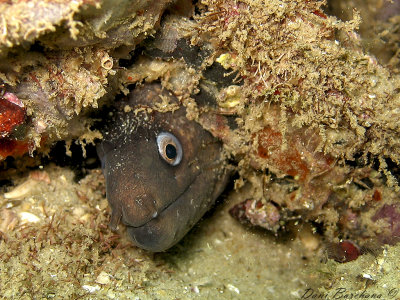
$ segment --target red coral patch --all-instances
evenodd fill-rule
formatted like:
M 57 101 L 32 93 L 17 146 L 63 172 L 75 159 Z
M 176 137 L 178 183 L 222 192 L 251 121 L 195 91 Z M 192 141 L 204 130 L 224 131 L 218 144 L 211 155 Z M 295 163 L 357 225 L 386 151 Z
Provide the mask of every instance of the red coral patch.
M 14 94 L 6 92 L 0 99 L 0 137 L 7 137 L 14 128 L 24 122 L 26 114 L 25 109 L 23 104 Z
M 20 156 L 28 152 L 30 144 L 28 142 L 24 141 L 10 140 L 12 139 L 3 138 L 5 139 L 0 139 L 0 160 L 2 160 L 9 156 Z
M 291 176 L 299 176 L 299 180 L 304 180 L 310 172 L 306 162 L 303 160 L 302 156 L 294 144 L 290 140 L 288 147 L 282 150 L 282 134 L 269 128 L 266 128 L 258 133 L 258 156 L 269 161 L 270 164 L 276 167 L 281 171 Z

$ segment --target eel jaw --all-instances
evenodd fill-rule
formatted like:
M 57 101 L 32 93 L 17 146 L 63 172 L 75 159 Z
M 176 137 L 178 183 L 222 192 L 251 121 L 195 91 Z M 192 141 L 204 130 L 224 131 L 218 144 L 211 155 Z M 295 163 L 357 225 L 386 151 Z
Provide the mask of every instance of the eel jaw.
M 192 205 L 193 201 L 190 200 L 193 188 L 202 172 L 198 172 L 193 179 L 177 198 L 161 210 L 154 212 L 152 218 L 139 226 L 133 226 L 128 222 L 122 218 L 122 220 L 126 227 L 135 245 L 143 249 L 155 252 L 159 252 L 164 251 L 176 244 L 193 226 L 204 213 L 207 209 L 201 209 L 202 205 Z M 199 209 L 201 213 L 199 214 Z
M 212 192 L 213 189 L 208 189 L 203 186 L 199 187 L 204 180 L 205 173 L 199 173 L 185 191 L 174 201 L 157 214 L 156 216 L 144 224 L 140 226 L 135 227 L 127 225 L 127 230 L 131 237 L 135 245 L 146 250 L 154 252 L 161 252 L 170 248 L 180 241 L 185 234 L 194 226 L 215 201 L 215 197 Z
M 135 245 L 143 249 L 154 252 L 159 252 L 164 251 L 176 244 L 192 227 L 198 221 L 196 218 L 195 222 L 189 217 L 197 213 L 189 213 L 186 211 L 197 209 L 194 207 L 190 208 L 190 200 L 188 204 L 187 197 L 184 194 L 161 211 L 156 213 L 154 217 L 141 226 L 134 226 L 126 225 L 127 230 Z M 202 212 L 199 218 L 204 214 Z

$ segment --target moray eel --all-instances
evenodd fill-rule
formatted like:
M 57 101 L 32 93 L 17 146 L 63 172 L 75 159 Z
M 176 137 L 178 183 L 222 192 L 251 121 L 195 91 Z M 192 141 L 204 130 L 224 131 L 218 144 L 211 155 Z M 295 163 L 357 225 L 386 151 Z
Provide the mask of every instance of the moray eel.
M 125 224 L 134 244 L 141 248 L 155 252 L 163 251 L 173 246 L 186 234 L 211 206 L 223 190 L 229 176 L 221 154 L 222 144 L 196 122 L 187 119 L 185 108 L 181 107 L 173 112 L 161 112 L 150 109 L 158 102 L 166 101 L 177 104 L 178 100 L 166 91 L 158 84 L 149 84 L 134 89 L 129 95 L 127 101 L 120 101 L 118 112 L 115 113 L 111 123 L 103 133 L 104 139 L 97 148 L 106 181 L 107 198 L 112 211 L 110 225 L 111 229 L 116 230 L 120 221 Z

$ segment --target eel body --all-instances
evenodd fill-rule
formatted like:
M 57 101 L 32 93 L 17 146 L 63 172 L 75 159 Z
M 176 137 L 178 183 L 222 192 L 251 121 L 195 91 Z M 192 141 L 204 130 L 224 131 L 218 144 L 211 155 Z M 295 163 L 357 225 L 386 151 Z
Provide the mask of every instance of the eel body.
M 134 89 L 129 95 L 127 101 L 120 101 L 119 109 L 114 115 L 112 121 L 103 134 L 104 139 L 97 149 L 101 161 L 106 182 L 107 198 L 112 211 L 110 226 L 115 230 L 120 222 L 124 223 L 135 245 L 147 250 L 157 252 L 166 250 L 175 244 L 184 236 L 212 205 L 225 187 L 229 177 L 221 154 L 222 144 L 197 123 L 186 118 L 186 112 L 184 106 L 172 112 L 164 112 L 148 109 L 158 102 L 178 102 L 175 97 L 162 89 L 160 84 L 148 84 Z

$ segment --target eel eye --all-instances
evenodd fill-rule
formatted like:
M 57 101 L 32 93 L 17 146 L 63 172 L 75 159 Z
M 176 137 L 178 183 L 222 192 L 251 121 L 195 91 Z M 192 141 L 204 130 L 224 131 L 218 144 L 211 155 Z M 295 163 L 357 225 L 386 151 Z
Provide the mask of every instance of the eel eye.
M 181 145 L 179 141 L 173 134 L 166 132 L 162 132 L 157 135 L 157 143 L 158 151 L 162 158 L 169 164 L 173 166 L 176 166 L 181 162 L 183 154 L 183 150 Z

